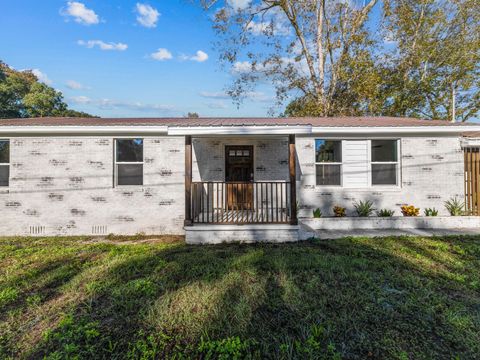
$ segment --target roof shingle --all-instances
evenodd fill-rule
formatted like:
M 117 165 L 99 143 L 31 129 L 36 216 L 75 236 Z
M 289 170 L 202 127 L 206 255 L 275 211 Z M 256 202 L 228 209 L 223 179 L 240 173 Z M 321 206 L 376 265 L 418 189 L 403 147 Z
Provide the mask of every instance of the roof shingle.
M 310 125 L 316 127 L 400 127 L 423 126 L 455 126 L 472 125 L 472 123 L 452 123 L 447 121 L 437 120 L 427 120 L 410 118 L 390 117 L 314 117 L 292 118 L 64 118 L 44 117 L 42 118 L 4 119 L 0 119 L 0 126 L 173 126 L 177 127 L 186 126 L 190 127 L 211 126 L 264 126 L 287 125 L 291 126 L 300 125 Z

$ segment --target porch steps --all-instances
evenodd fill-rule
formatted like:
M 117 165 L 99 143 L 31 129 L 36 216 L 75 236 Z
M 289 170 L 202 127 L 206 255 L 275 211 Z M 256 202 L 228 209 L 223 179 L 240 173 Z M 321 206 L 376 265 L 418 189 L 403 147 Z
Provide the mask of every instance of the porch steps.
M 221 225 L 195 224 L 194 226 L 185 226 L 185 239 L 187 244 L 215 244 L 239 242 L 240 243 L 251 243 L 264 242 L 275 243 L 294 242 L 299 240 L 299 228 L 297 225 L 281 224 L 244 224 L 246 225 L 229 224 Z

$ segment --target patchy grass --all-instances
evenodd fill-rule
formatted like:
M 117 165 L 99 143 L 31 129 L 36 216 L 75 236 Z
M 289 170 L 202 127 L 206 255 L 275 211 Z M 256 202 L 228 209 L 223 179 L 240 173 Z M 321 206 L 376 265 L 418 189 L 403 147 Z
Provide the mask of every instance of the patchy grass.
M 202 358 L 206 359 L 275 358 L 317 358 L 466 359 L 480 355 L 480 237 L 412 238 L 351 238 L 280 245 L 265 244 L 251 245 L 189 246 L 172 237 L 160 241 L 150 238 L 109 238 L 102 240 L 87 238 L 0 238 L 0 358 L 142 358 Z

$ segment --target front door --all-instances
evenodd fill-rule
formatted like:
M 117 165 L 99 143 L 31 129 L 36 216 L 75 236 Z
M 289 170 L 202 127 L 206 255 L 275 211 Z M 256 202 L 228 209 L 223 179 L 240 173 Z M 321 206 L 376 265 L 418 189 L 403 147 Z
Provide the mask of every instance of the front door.
M 253 146 L 226 146 L 226 185 L 227 205 L 229 209 L 249 210 L 253 210 Z

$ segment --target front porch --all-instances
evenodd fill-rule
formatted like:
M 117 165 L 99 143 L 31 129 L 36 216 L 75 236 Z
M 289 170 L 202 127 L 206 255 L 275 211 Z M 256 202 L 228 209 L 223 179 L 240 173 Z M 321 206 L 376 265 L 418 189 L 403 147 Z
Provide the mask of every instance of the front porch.
M 207 225 L 215 226 L 224 225 L 266 225 L 270 224 L 297 225 L 296 196 L 296 155 L 294 135 L 251 137 L 246 136 L 226 138 L 210 137 L 199 137 L 192 139 L 191 135 L 185 135 L 185 227 L 189 229 Z

